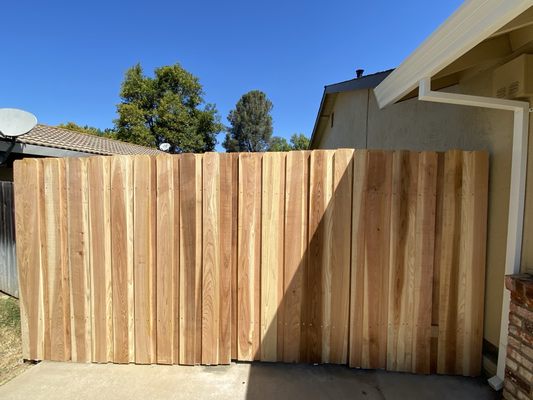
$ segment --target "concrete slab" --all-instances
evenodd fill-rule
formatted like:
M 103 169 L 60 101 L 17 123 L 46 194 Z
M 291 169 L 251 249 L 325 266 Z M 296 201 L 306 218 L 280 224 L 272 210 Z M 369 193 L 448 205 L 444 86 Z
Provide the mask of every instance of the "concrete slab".
M 233 364 L 229 366 L 197 367 L 151 365 L 78 364 L 71 363 L 42 362 L 0 388 L 0 399 L 7 400 L 29 399 L 36 400 L 75 399 L 79 400 L 101 398 L 122 400 L 145 399 L 246 399 L 250 400 L 269 399 L 357 399 L 374 400 L 427 399 L 431 400 L 496 399 L 497 395 L 480 379 L 445 376 L 426 376 L 378 371 L 355 370 L 340 366 L 319 365 L 248 364 L 244 363 Z

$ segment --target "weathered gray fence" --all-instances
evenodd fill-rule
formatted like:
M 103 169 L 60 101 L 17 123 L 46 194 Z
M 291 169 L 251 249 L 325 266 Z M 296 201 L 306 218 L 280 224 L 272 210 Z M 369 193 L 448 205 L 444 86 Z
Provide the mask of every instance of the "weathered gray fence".
M 18 287 L 17 268 L 16 264 L 15 243 L 14 205 L 13 196 L 13 182 L 0 182 L 0 291 L 4 292 L 18 298 L 19 294 Z

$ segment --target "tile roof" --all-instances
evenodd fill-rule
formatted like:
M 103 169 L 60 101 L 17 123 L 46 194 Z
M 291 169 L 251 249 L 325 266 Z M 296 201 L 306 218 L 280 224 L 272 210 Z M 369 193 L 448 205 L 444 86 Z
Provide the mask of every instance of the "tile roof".
M 161 154 L 160 150 L 94 135 L 86 134 L 62 128 L 39 124 L 28 133 L 22 136 L 17 137 L 17 141 L 22 143 L 41 146 L 95 154 L 104 155 L 122 155 L 145 154 Z

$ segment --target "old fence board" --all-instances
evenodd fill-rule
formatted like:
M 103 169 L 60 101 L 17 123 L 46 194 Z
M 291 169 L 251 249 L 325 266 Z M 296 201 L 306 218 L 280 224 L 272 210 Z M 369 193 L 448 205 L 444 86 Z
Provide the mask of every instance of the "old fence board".
M 336 363 L 362 368 L 385 368 L 396 371 L 474 375 L 480 372 L 482 335 L 487 205 L 488 157 L 485 152 L 450 151 L 446 153 L 341 149 L 337 150 L 270 153 L 96 157 L 81 159 L 27 159 L 15 162 L 15 185 L 16 227 L 24 358 L 148 364 L 228 364 L 231 360 Z

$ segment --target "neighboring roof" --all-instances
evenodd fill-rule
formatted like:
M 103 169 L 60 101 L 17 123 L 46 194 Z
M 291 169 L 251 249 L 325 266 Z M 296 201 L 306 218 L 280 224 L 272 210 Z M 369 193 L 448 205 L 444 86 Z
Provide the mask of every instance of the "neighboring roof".
M 320 128 L 320 122 L 321 118 L 329 118 L 329 112 L 325 113 L 323 112 L 332 107 L 333 103 L 332 95 L 343 92 L 367 89 L 374 88 L 382 82 L 394 69 L 389 70 L 383 71 L 363 76 L 362 77 L 327 85 L 325 87 L 312 133 L 310 141 L 310 148 L 312 145 L 314 140 L 317 136 L 317 132 Z
M 374 89 L 379 106 L 383 107 L 391 104 L 399 100 L 417 88 L 421 79 L 433 77 L 439 72 L 470 50 L 505 26 L 533 5 L 533 0 L 467 0 L 392 73 Z
M 29 145 L 34 145 L 52 148 L 63 149 L 87 154 L 110 155 L 156 154 L 162 154 L 159 150 L 134 144 L 124 142 L 99 136 L 87 134 L 56 127 L 39 124 L 27 134 L 17 137 L 17 142 Z

